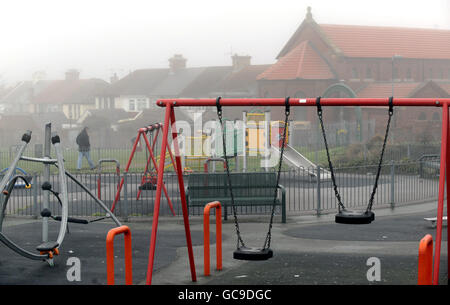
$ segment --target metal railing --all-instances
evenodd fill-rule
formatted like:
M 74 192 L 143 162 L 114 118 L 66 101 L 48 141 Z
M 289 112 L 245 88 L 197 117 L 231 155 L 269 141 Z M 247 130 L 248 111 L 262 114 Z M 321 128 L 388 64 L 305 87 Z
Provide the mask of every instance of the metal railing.
M 432 167 L 427 167 L 423 160 L 413 162 L 392 162 L 383 165 L 374 202 L 374 208 L 381 207 L 393 207 L 406 204 L 433 200 L 437 198 L 438 190 L 438 175 Z M 280 183 L 286 188 L 286 207 L 288 216 L 307 213 L 320 215 L 337 209 L 337 203 L 331 181 L 320 175 L 312 175 L 313 171 L 319 173 L 321 168 L 286 168 L 281 174 Z M 345 167 L 335 167 L 336 180 L 343 203 L 350 208 L 363 208 L 367 205 L 374 182 L 376 170 L 376 165 Z M 139 200 L 137 196 L 142 180 L 142 173 L 121 173 L 124 178 L 124 185 L 120 199 L 115 210 L 116 215 L 123 218 L 152 216 L 156 189 L 143 189 Z M 6 215 L 16 215 L 40 217 L 43 193 L 41 186 L 44 181 L 41 175 L 33 174 L 32 189 L 16 189 L 11 198 L 6 211 Z M 76 185 L 68 182 L 69 215 L 93 217 L 103 216 L 104 211 L 99 208 L 89 196 Z M 102 173 L 100 190 L 102 199 L 109 208 L 111 206 L 117 191 L 118 177 L 116 173 Z M 164 181 L 177 216 L 181 215 L 182 211 L 176 174 L 172 172 L 165 172 Z M 93 193 L 97 193 L 97 184 L 98 174 L 94 172 L 72 174 L 79 180 L 87 186 Z M 237 213 L 242 214 L 270 214 L 271 207 L 237 207 Z M 172 215 L 166 197 L 162 196 L 160 211 L 161 215 Z M 51 200 L 49 208 L 54 216 L 61 212 L 58 201 Z M 58 178 L 57 174 L 52 174 L 49 181 L 58 192 Z M 191 215 L 202 215 L 204 209 L 193 207 L 189 209 Z M 277 214 L 281 214 L 281 210 L 277 210 Z

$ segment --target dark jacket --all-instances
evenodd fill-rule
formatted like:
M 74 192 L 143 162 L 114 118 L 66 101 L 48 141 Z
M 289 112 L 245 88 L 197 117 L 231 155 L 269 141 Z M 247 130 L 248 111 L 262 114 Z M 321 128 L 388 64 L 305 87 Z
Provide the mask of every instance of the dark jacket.
M 76 143 L 77 143 L 79 147 L 79 151 L 82 152 L 86 151 L 90 151 L 90 147 L 89 136 L 86 129 L 83 129 L 77 137 L 76 139 Z

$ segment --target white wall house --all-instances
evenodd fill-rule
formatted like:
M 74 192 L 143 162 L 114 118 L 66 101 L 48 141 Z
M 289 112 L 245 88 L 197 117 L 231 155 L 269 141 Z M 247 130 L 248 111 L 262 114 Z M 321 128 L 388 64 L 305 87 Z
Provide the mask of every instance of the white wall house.
M 127 96 L 120 96 L 115 98 L 115 102 L 116 108 L 120 108 L 125 110 L 126 111 L 138 112 L 139 111 L 150 108 L 149 98 L 145 96 L 141 95 L 131 95 Z

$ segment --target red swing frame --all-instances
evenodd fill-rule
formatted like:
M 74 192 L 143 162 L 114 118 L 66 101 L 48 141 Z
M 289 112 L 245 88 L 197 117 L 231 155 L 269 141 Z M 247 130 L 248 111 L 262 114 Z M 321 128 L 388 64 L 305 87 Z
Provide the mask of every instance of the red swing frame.
M 158 170 L 158 176 L 151 235 L 146 283 L 150 285 L 152 280 L 158 223 L 161 194 L 164 187 L 163 180 L 165 155 L 168 145 L 169 126 L 172 126 L 172 136 L 175 152 L 175 168 L 177 173 L 188 253 L 192 281 L 196 281 L 196 275 L 186 199 L 184 185 L 182 168 L 177 137 L 174 107 L 216 107 L 216 99 L 162 99 L 157 101 L 157 105 L 165 108 L 165 113 L 163 127 L 163 133 Z M 393 98 L 392 102 L 395 107 L 442 107 L 442 125 L 438 205 L 435 252 L 433 268 L 433 284 L 437 285 L 439 281 L 439 273 L 442 233 L 442 222 L 444 203 L 445 182 L 447 181 L 447 198 L 450 198 L 450 177 L 446 180 L 446 169 L 450 169 L 450 150 L 448 136 L 450 127 L 449 122 L 449 112 L 450 98 Z M 389 107 L 389 98 L 322 98 L 320 102 L 322 106 L 338 107 L 347 106 L 366 106 Z M 286 98 L 256 98 L 232 99 L 224 98 L 219 100 L 221 106 L 273 106 L 284 107 L 286 102 Z M 316 98 L 290 98 L 288 103 L 292 107 L 303 106 L 316 107 Z M 447 203 L 447 215 L 450 208 Z
M 129 158 L 125 169 L 125 173 L 128 173 L 131 164 L 138 146 L 141 136 L 144 140 L 146 148 L 149 153 L 144 172 L 144 175 L 141 180 L 141 186 L 145 181 L 145 173 L 147 172 L 150 162 L 152 162 L 154 166 L 157 176 L 159 172 L 157 168 L 157 163 L 153 153 L 159 132 L 162 127 L 161 123 L 157 123 L 140 129 L 138 130 L 138 134 L 134 142 L 131 153 Z M 124 181 L 124 177 L 122 177 L 119 184 L 117 189 L 115 198 L 112 205 L 111 210 L 113 212 L 117 203 L 120 199 L 120 194 L 123 187 Z M 171 211 L 174 216 L 176 215 L 173 206 L 172 202 L 169 196 L 166 188 L 164 183 L 161 184 L 168 202 L 169 207 Z M 149 140 L 147 136 L 147 132 L 153 132 L 156 131 L 156 133 L 151 146 Z M 166 145 L 167 149 L 169 152 L 173 165 L 175 165 L 173 157 L 172 152 L 169 145 Z M 139 199 L 141 192 L 139 189 L 137 196 L 137 200 Z

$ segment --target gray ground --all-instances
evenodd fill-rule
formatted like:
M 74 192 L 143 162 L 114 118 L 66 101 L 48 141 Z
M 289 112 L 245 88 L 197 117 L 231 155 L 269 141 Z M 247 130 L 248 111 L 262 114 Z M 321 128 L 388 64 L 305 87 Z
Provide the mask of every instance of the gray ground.
M 198 285 L 268 284 L 272 285 L 323 284 L 417 284 L 417 257 L 419 241 L 427 232 L 434 236 L 435 231 L 422 218 L 436 215 L 436 202 L 401 207 L 395 210 L 376 210 L 376 221 L 369 225 L 341 225 L 333 223 L 333 215 L 288 217 L 288 224 L 281 224 L 278 217 L 273 229 L 272 239 L 273 259 L 261 262 L 249 262 L 233 260 L 232 255 L 236 242 L 233 222 L 229 220 L 223 224 L 223 271 L 215 271 L 215 245 L 211 246 L 211 277 L 203 276 L 203 248 L 202 217 L 190 218 Z M 57 265 L 52 268 L 42 262 L 29 260 L 19 256 L 4 246 L 0 244 L 0 284 L 106 284 L 105 241 L 107 231 L 113 227 L 112 223 L 92 223 L 88 225 L 69 224 L 70 231 L 61 248 L 61 255 L 55 259 Z M 178 217 L 161 217 L 159 223 L 155 268 L 153 284 L 192 284 L 187 255 L 182 219 Z M 151 229 L 151 218 L 146 221 L 134 221 L 126 223 L 132 229 L 133 245 L 133 278 L 135 284 L 143 284 L 145 280 Z M 5 234 L 31 252 L 40 242 L 40 221 L 8 217 L 3 230 Z M 241 229 L 245 242 L 250 246 L 262 246 L 267 228 L 267 217 L 255 218 L 242 217 Z M 69 268 L 65 263 L 72 255 L 81 259 L 81 282 L 67 282 L 66 275 Z M 116 237 L 116 284 L 124 283 L 123 260 L 123 237 Z M 368 282 L 366 275 L 369 268 L 366 264 L 368 257 L 378 257 L 381 262 L 381 282 Z M 440 282 L 447 285 L 447 227 L 445 224 L 443 237 Z M 52 223 L 51 231 L 55 237 L 60 223 Z M 211 216 L 211 242 L 214 243 L 214 220 Z

